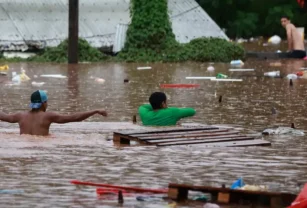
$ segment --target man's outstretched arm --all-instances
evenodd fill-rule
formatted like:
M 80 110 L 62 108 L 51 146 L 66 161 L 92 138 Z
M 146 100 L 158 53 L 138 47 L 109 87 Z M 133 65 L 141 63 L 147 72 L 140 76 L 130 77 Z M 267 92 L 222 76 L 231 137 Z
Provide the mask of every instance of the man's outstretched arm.
M 72 122 L 79 122 L 84 120 L 96 114 L 99 114 L 103 116 L 107 116 L 107 112 L 103 110 L 92 110 L 94 111 L 81 112 L 69 115 L 62 115 L 57 113 L 49 112 L 48 113 L 48 118 L 51 123 L 57 123 L 62 124 Z
M 5 122 L 14 123 L 18 123 L 20 118 L 21 113 L 20 115 L 20 113 L 12 114 L 8 114 L 1 112 L 0 113 L 0 120 Z

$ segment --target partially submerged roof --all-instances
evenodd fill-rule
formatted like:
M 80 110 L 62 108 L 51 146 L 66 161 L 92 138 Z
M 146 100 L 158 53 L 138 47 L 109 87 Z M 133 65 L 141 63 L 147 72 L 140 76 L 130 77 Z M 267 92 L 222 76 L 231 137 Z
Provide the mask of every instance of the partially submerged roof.
M 52 0 L 48 1 L 34 0 L 0 0 L 0 23 L 1 27 L 0 38 L 0 50 L 17 50 L 26 51 L 30 45 L 39 48 L 43 48 L 46 46 L 56 46 L 62 41 L 68 37 L 68 0 Z M 124 44 L 127 29 L 130 22 L 129 0 L 80 0 L 79 23 L 79 36 L 86 39 L 93 47 L 109 47 L 114 45 L 114 52 L 120 51 Z M 197 4 L 195 0 L 168 0 L 169 12 L 172 24 L 173 30 L 177 40 L 182 43 L 186 43 L 195 38 L 202 37 L 219 37 L 228 39 L 226 35 L 201 7 Z

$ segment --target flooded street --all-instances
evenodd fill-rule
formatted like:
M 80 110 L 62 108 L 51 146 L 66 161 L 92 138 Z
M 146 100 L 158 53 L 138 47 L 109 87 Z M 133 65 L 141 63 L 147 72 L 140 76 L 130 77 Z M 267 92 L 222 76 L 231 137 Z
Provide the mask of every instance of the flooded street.
M 243 68 L 255 69 L 255 72 L 229 72 L 230 64 L 215 63 L 215 72 L 207 72 L 208 63 L 148 64 L 152 70 L 137 70 L 138 66 L 147 66 L 143 64 L 106 63 L 100 64 L 81 64 L 77 66 L 69 66 L 62 64 L 11 63 L 9 73 L 24 68 L 31 81 L 17 85 L 10 85 L 11 76 L 0 76 L 0 110 L 9 113 L 28 110 L 31 93 L 38 89 L 47 90 L 49 98 L 47 110 L 69 113 L 100 108 L 106 109 L 110 115 L 106 118 L 95 116 L 85 121 L 96 123 L 83 123 L 71 124 L 69 128 L 51 127 L 51 137 L 19 136 L 16 125 L 0 122 L 0 189 L 23 190 L 23 194 L 0 194 L 0 207 L 117 207 L 117 198 L 98 198 L 95 192 L 95 187 L 76 187 L 70 184 L 70 180 L 78 180 L 152 188 L 167 188 L 168 183 L 180 183 L 219 186 L 224 183 L 228 186 L 239 177 L 243 177 L 246 184 L 268 185 L 271 190 L 297 193 L 307 181 L 307 136 L 271 136 L 265 138 L 273 143 L 271 147 L 225 148 L 203 148 L 199 145 L 170 147 L 143 147 L 117 148 L 112 145 L 112 132 L 123 127 L 117 124 L 105 127 L 111 131 L 106 133 L 98 129 L 105 124 L 99 122 L 131 122 L 140 105 L 147 102 L 150 94 L 155 91 L 164 91 L 169 98 L 168 102 L 170 106 L 195 108 L 197 112 L 196 116 L 181 121 L 208 124 L 224 124 L 241 127 L 251 132 L 260 133 L 266 128 L 277 126 L 289 127 L 293 122 L 298 129 L 307 130 L 306 108 L 307 98 L 307 79 L 294 80 L 291 88 L 288 79 L 263 77 L 264 72 L 280 70 L 282 75 L 287 75 L 307 66 L 307 62 L 299 60 L 247 60 Z M 216 82 L 208 80 L 185 80 L 189 76 L 216 76 L 217 73 L 227 74 L 232 78 L 242 78 L 243 82 Z M 149 203 L 137 202 L 134 195 L 126 198 L 123 207 L 169 207 L 167 201 L 162 201 Z M 186 83 L 201 84 L 198 89 L 161 89 L 159 85 L 172 83 Z M 67 76 L 67 79 L 46 78 L 39 77 L 43 74 L 61 74 Z M 41 88 L 30 85 L 32 81 L 46 83 Z M 96 82 L 93 77 L 106 79 L 104 83 Z M 274 106 L 278 115 L 273 116 L 271 110 Z M 223 103 L 218 102 L 219 96 L 223 96 Z M 184 207 L 202 207 L 195 205 L 188 205 Z M 124 79 L 129 79 L 130 83 L 124 83 Z M 136 118 L 140 125 L 140 117 Z

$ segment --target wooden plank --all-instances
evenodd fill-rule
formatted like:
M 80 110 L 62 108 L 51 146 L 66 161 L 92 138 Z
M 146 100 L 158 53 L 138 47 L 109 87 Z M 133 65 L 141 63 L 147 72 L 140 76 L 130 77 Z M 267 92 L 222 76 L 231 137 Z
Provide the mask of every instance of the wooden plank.
M 264 140 L 258 139 L 254 139 L 252 140 L 241 141 L 229 142 L 218 142 L 206 143 L 206 141 L 205 140 L 201 141 L 182 142 L 171 142 L 167 143 L 157 144 L 157 146 L 163 146 L 180 145 L 197 144 L 201 144 L 202 147 L 237 147 L 256 146 L 269 146 L 272 144 L 269 142 Z
M 146 131 L 127 131 L 113 132 L 115 133 L 123 135 L 129 135 L 146 134 L 161 133 L 174 132 L 178 132 L 195 131 L 207 130 L 211 130 L 220 129 L 217 127 L 208 126 L 208 127 L 190 128 L 181 128 L 175 129 L 177 128 L 171 129 L 152 130 Z
M 239 190 L 237 189 L 235 190 L 227 188 L 222 188 L 203 186 L 197 186 L 177 184 L 169 184 L 169 190 L 186 190 L 187 193 L 190 190 L 196 191 L 200 191 L 206 193 L 210 193 L 212 197 L 212 201 L 215 202 L 234 204 L 239 204 L 244 201 L 248 202 L 252 205 L 267 205 L 273 208 L 286 207 L 290 205 L 294 201 L 297 196 L 295 194 L 278 192 L 258 191 Z M 170 195 L 176 200 L 180 200 L 181 198 L 179 194 L 175 195 Z
M 161 136 L 157 136 L 137 137 L 141 140 L 145 140 L 147 141 L 151 140 L 166 139 L 171 139 L 188 138 L 205 137 L 211 137 L 227 135 L 235 135 L 241 132 L 237 131 L 226 131 L 228 132 L 224 132 L 208 133 L 204 133 L 192 134 L 194 133 L 187 134 L 171 135 Z
M 205 133 L 209 133 L 222 132 L 226 132 L 233 129 L 230 128 L 228 129 L 221 129 L 211 130 L 195 131 L 187 132 L 189 131 L 185 132 L 175 132 L 177 131 L 173 132 L 163 133 L 145 134 L 147 133 L 143 134 L 130 134 L 129 136 L 141 138 L 157 136 L 161 136 L 178 135 L 190 134 Z
M 79 0 L 69 0 L 69 25 L 68 32 L 69 30 L 68 41 L 68 62 L 69 64 L 73 64 L 78 63 L 78 39 L 79 19 Z
M 147 140 L 148 143 L 160 143 L 158 144 L 165 143 L 170 143 L 184 142 L 201 141 L 206 141 L 206 143 L 216 142 L 225 141 L 236 141 L 236 139 L 241 140 L 241 138 L 248 138 L 248 140 L 253 139 L 255 138 L 251 137 L 247 137 L 243 135 L 223 135 L 225 136 L 209 137 L 202 137 L 184 138 L 179 138 L 167 139 L 151 140 Z
M 258 191 L 243 190 L 237 189 L 224 188 L 205 186 L 197 186 L 181 184 L 172 184 L 172 183 L 167 187 L 175 189 L 184 188 L 189 190 L 206 192 L 210 193 L 211 192 L 215 192 L 217 193 L 222 192 L 227 193 L 231 192 L 244 194 L 257 195 L 279 196 L 283 196 L 284 194 L 289 195 L 291 195 L 295 197 L 297 195 L 285 193 L 279 192 Z

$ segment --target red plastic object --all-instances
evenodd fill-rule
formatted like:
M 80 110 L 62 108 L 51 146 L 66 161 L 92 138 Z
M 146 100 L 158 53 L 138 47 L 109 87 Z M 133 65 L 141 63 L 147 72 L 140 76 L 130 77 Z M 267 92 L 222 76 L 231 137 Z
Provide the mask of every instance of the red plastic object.
M 306 208 L 307 206 L 307 185 L 306 183 L 304 187 L 293 203 L 287 208 Z
M 298 76 L 303 76 L 304 74 L 304 72 L 302 71 L 300 71 L 295 74 Z
M 84 182 L 76 180 L 72 180 L 71 183 L 77 185 L 86 185 L 91 186 L 106 187 L 116 189 L 124 190 L 133 192 L 144 193 L 154 193 L 161 194 L 168 193 L 168 189 L 149 189 L 145 188 L 131 187 L 121 186 L 105 184 L 101 184 L 89 182 Z
M 195 88 L 201 86 L 198 84 L 161 84 L 160 87 L 163 88 Z

